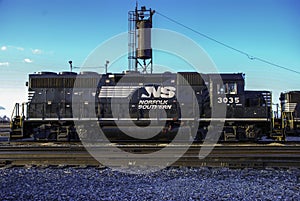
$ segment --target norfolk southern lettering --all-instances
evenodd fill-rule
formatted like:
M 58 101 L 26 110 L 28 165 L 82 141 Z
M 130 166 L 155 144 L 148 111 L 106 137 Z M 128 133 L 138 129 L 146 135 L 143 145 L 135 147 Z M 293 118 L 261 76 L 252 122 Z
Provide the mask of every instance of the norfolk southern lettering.
M 138 109 L 171 109 L 172 107 L 173 106 L 168 104 L 168 100 L 140 100 L 139 102 Z
M 168 110 L 172 108 L 172 106 L 173 105 L 169 104 L 168 99 L 170 99 L 174 97 L 175 95 L 176 88 L 171 86 L 164 86 L 166 87 L 158 86 L 157 88 L 154 86 L 148 86 L 144 88 L 146 93 L 141 95 L 142 100 L 139 100 L 138 109 L 147 109 L 147 110 L 151 109 L 155 109 Z M 149 100 L 144 98 L 162 98 L 164 99 L 154 100 Z M 168 100 L 163 100 L 166 99 Z

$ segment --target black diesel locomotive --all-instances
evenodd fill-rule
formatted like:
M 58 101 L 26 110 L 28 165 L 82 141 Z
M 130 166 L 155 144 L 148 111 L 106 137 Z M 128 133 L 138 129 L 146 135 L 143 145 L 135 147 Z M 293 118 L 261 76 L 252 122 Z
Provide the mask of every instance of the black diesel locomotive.
M 208 74 L 193 72 L 164 73 L 152 74 L 153 69 L 151 40 L 152 16 L 156 12 L 143 6 L 128 13 L 128 47 L 129 71 L 117 74 L 110 73 L 100 74 L 93 72 L 83 72 L 78 74 L 73 72 L 65 72 L 60 73 L 44 72 L 29 75 L 28 88 L 28 102 L 22 104 L 20 113 L 20 105 L 16 104 L 11 124 L 11 138 L 25 138 L 32 137 L 36 139 L 57 140 L 70 140 L 95 134 L 95 127 L 101 128 L 107 138 L 119 140 L 127 139 L 132 140 L 137 139 L 127 133 L 139 132 L 137 138 L 150 140 L 173 139 L 182 129 L 185 135 L 197 140 L 202 140 L 207 137 L 210 131 L 218 132 L 221 140 L 256 140 L 263 136 L 273 137 L 283 140 L 286 134 L 298 134 L 300 130 L 300 92 L 295 91 L 280 94 L 282 113 L 273 118 L 272 111 L 272 99 L 270 91 L 251 91 L 245 90 L 245 83 L 244 74 L 239 73 L 233 74 Z M 155 136 L 148 135 L 151 130 L 159 130 Z M 139 73 L 138 67 L 142 68 L 143 73 Z M 149 71 L 151 74 L 142 74 Z M 79 126 L 75 122 L 83 124 Z M 70 65 L 72 71 L 72 61 Z
M 143 128 L 150 125 L 154 127 L 164 121 L 160 132 L 148 140 L 172 139 L 177 132 L 179 127 L 184 124 L 191 128 L 185 130 L 188 136 L 190 131 L 195 131 L 196 135 L 194 139 L 203 141 L 212 122 L 220 122 L 225 125 L 222 127 L 220 140 L 257 140 L 263 136 L 283 138 L 285 134 L 292 134 L 299 133 L 300 121 L 299 112 L 300 92 L 294 92 L 282 93 L 280 98 L 282 107 L 282 118 L 273 118 L 272 113 L 272 99 L 270 91 L 251 91 L 245 90 L 245 83 L 244 74 L 240 73 L 232 74 L 202 74 L 194 72 L 187 72 L 151 74 L 141 74 L 137 72 L 128 72 L 117 74 L 99 74 L 95 72 L 84 72 L 80 73 L 68 72 L 57 73 L 49 72 L 43 72 L 29 75 L 28 88 L 28 102 L 21 105 L 16 104 L 11 125 L 11 138 L 29 138 L 66 141 L 71 140 L 79 140 L 78 136 L 90 131 L 88 126 L 79 129 L 74 125 L 74 121 L 96 122 L 108 138 L 118 140 L 133 139 L 124 132 L 124 128 L 130 130 L 132 126 L 131 121 L 136 126 Z M 213 108 L 219 105 L 224 105 L 226 112 L 224 116 L 211 115 Z M 189 111 L 183 106 L 188 105 Z M 222 82 L 217 79 L 220 75 Z M 143 133 L 141 133 L 141 139 L 143 139 Z

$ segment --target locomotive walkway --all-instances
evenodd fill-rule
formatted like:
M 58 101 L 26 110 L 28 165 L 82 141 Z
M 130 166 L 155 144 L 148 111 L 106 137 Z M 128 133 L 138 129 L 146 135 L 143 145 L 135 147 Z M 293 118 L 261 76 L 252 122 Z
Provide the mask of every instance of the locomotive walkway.
M 199 166 L 216 167 L 243 168 L 247 167 L 252 168 L 281 167 L 287 168 L 291 167 L 300 168 L 300 144 L 282 144 L 273 143 L 269 144 L 227 144 L 223 145 L 217 144 L 209 155 L 203 159 L 199 159 L 199 149 L 205 145 L 192 145 L 189 149 L 183 156 L 170 166 L 180 166 L 201 167 Z M 102 167 L 102 165 L 90 155 L 82 145 L 78 143 L 38 143 L 20 144 L 13 143 L 9 144 L 0 144 L 0 166 L 50 166 L 77 166 L 81 167 L 94 166 Z M 127 145 L 104 144 L 93 147 L 97 151 L 107 154 L 101 156 L 97 156 L 99 160 L 113 167 L 115 161 L 127 163 L 128 167 L 137 165 L 135 163 L 136 158 L 131 158 L 130 154 L 140 155 L 140 159 L 147 157 L 147 153 L 154 153 L 164 147 L 161 145 Z M 179 144 L 172 147 L 167 151 L 152 160 L 168 160 L 174 158 L 179 157 L 185 146 Z M 108 151 L 112 146 L 117 147 L 129 154 L 125 157 L 116 155 Z

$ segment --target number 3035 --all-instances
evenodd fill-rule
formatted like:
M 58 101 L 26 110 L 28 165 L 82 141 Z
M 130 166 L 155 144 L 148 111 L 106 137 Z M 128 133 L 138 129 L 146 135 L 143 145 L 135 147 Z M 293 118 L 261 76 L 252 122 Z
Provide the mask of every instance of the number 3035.
M 218 101 L 216 102 L 220 103 L 224 103 L 227 104 L 227 103 L 231 104 L 236 103 L 234 104 L 238 104 L 240 101 L 239 97 L 218 97 Z

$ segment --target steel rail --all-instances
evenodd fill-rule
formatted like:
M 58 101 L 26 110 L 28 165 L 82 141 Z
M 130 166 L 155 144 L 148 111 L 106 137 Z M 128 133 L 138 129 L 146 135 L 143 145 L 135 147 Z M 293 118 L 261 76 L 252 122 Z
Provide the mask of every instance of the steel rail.
M 289 145 L 282 146 L 272 145 L 255 145 L 241 146 L 233 145 L 215 146 L 211 153 L 205 159 L 198 159 L 200 149 L 205 147 L 200 145 L 190 147 L 188 151 L 181 157 L 180 156 L 184 145 L 172 146 L 157 158 L 147 159 L 149 161 L 165 160 L 175 158 L 180 158 L 173 164 L 169 166 L 184 166 L 197 167 L 201 166 L 214 167 L 224 167 L 237 168 L 250 167 L 254 168 L 275 167 L 283 167 L 287 168 L 292 167 L 300 168 L 300 146 L 296 145 L 295 146 Z M 89 154 L 83 146 L 78 144 L 72 145 L 60 145 L 52 146 L 44 144 L 41 146 L 34 145 L 18 146 L 8 145 L 4 146 L 0 146 L 0 166 L 23 166 L 27 165 L 42 166 L 90 166 L 101 166 L 101 164 Z M 104 163 L 113 165 L 121 162 L 125 163 L 129 161 L 128 166 L 132 166 L 135 162 L 136 158 L 130 158 L 130 154 L 134 154 L 140 159 L 146 158 L 148 153 L 153 153 L 163 148 L 163 146 L 152 146 L 148 145 L 142 146 L 125 146 L 119 145 L 118 148 L 128 153 L 128 157 L 125 158 L 115 154 L 113 150 L 108 149 L 117 145 L 106 145 L 92 145 L 88 148 L 101 153 L 105 153 L 105 155 L 97 157 Z

